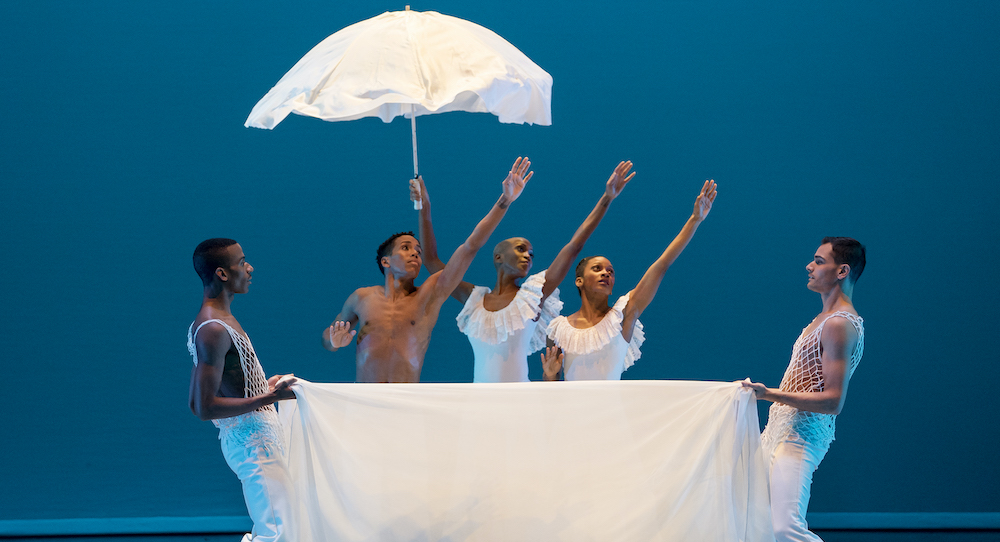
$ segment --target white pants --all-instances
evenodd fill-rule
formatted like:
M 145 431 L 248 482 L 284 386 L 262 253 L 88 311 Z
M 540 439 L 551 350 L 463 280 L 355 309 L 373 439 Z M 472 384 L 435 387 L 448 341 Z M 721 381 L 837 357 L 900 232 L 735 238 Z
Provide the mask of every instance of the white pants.
M 774 533 L 777 542 L 788 542 L 823 541 L 820 537 L 808 530 L 806 516 L 813 474 L 826 454 L 828 447 L 819 447 L 797 439 L 784 441 L 778 444 L 772 457 L 770 475 L 770 492 Z
M 290 531 L 292 522 L 291 493 L 292 484 L 288 472 L 285 458 L 278 447 L 271 445 L 245 445 L 229 443 L 227 439 L 222 441 L 222 450 L 228 465 L 241 481 L 248 512 L 253 522 L 253 531 L 244 536 L 243 542 L 294 542 L 294 537 Z

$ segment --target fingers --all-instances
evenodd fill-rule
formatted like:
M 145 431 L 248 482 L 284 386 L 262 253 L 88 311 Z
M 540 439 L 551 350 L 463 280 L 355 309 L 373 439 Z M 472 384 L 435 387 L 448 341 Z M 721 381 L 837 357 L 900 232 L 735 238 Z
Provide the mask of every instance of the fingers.
M 412 179 L 409 181 L 410 197 L 410 201 L 417 201 L 421 199 L 421 194 L 422 192 L 421 187 L 417 179 Z

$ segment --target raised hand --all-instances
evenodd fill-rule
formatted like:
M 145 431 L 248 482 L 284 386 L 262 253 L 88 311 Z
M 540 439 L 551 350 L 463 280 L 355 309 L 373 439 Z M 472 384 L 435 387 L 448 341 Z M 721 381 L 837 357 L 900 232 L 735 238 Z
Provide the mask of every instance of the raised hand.
M 329 339 L 332 345 L 337 348 L 340 348 L 348 345 L 356 334 L 357 330 L 350 330 L 351 325 L 350 322 L 342 321 L 338 321 L 329 327 L 327 331 Z
M 564 354 L 559 346 L 550 346 L 546 348 L 546 352 L 541 354 L 544 375 L 543 376 L 544 380 L 549 381 L 558 380 L 559 373 L 562 368 L 564 358 Z
M 717 194 L 717 185 L 714 180 L 706 180 L 694 205 L 693 217 L 700 221 L 704 220 L 708 215 L 711 209 Z
M 633 165 L 632 161 L 623 161 L 617 166 L 607 182 L 605 194 L 612 200 L 618 196 L 629 181 L 635 176 L 635 172 L 629 173 Z
M 503 195 L 506 199 L 507 204 L 511 203 L 519 197 L 524 187 L 533 175 L 533 172 L 528 172 L 530 166 L 530 162 L 527 157 L 523 158 L 519 157 L 514 163 L 511 169 L 502 184 Z
M 410 196 L 410 200 L 415 202 L 420 202 L 424 207 L 430 203 L 425 184 L 421 176 L 418 177 L 409 181 Z

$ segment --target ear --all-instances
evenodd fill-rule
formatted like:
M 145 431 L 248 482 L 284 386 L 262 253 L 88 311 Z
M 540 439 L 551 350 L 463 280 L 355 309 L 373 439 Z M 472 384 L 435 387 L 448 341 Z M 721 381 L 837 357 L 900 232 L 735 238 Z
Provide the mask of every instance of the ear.
M 390 260 L 389 256 L 383 256 L 380 261 L 380 265 L 381 264 L 383 268 L 388 269 L 390 266 Z
M 576 287 L 578 288 L 582 288 L 584 281 L 582 277 L 576 277 L 575 282 Z
M 850 274 L 850 268 L 849 264 L 841 264 L 839 268 L 837 276 L 839 280 L 843 280 L 847 279 Z
M 215 274 L 220 280 L 220 281 L 224 282 L 228 281 L 228 277 L 226 272 L 224 268 L 219 267 L 215 269 Z
M 502 254 L 498 253 L 494 253 L 494 262 L 498 262 L 502 261 Z

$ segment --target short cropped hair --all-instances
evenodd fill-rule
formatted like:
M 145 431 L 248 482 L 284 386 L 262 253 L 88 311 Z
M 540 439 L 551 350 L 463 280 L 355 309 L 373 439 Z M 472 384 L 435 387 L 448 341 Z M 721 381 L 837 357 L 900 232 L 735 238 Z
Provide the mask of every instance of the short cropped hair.
M 237 241 L 227 238 L 212 238 L 201 242 L 196 248 L 193 254 L 193 261 L 194 269 L 201 279 L 205 287 L 211 284 L 215 275 L 215 270 L 220 267 L 228 267 L 231 263 L 225 249 L 233 245 L 237 244 Z
M 416 238 L 416 235 L 411 231 L 397 232 L 380 244 L 377 251 L 376 262 L 380 271 L 384 275 L 385 273 L 384 268 L 381 263 L 382 258 L 391 254 L 396 239 L 401 236 L 408 235 Z
M 578 278 L 583 277 L 584 272 L 588 261 L 599 256 L 588 256 L 590 257 L 585 257 L 580 260 L 576 267 L 575 273 L 575 277 Z M 582 289 L 579 287 L 577 287 L 578 295 L 582 296 Z
M 850 266 L 850 272 L 849 277 L 852 283 L 856 283 L 863 271 L 866 263 L 866 251 L 865 246 L 855 239 L 848 237 L 824 237 L 821 244 L 831 244 L 834 261 L 837 265 L 846 264 Z

